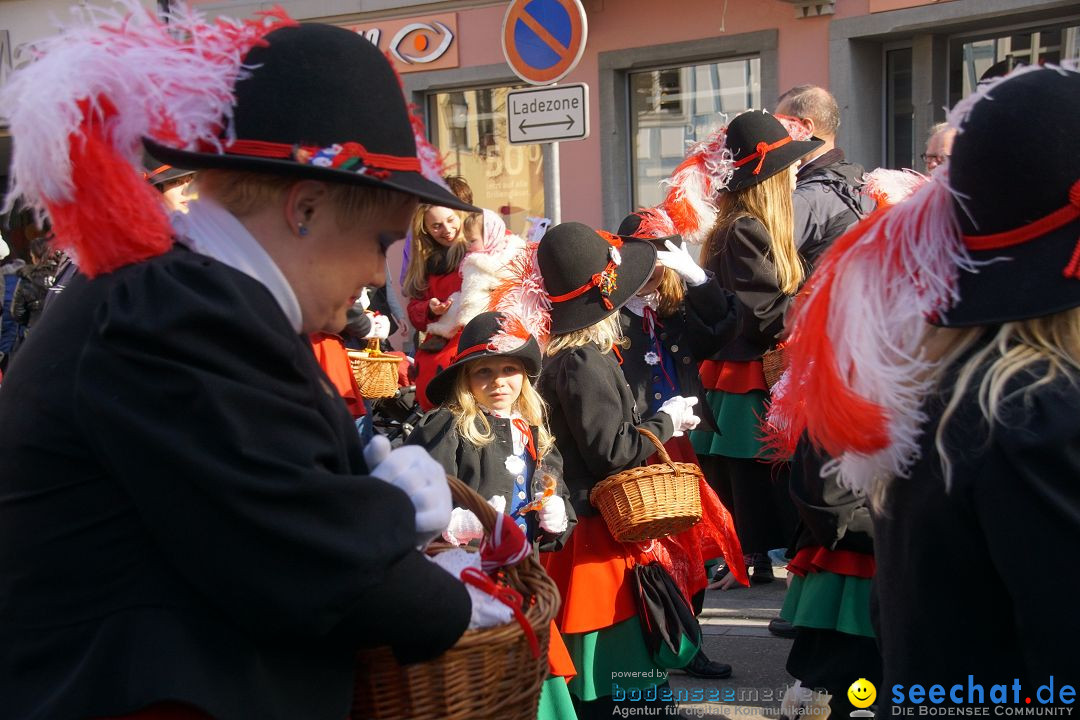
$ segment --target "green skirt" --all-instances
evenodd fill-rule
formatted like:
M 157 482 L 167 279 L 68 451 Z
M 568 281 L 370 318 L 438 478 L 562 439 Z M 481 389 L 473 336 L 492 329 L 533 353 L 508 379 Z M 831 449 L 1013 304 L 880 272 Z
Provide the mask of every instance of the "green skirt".
M 668 681 L 666 672 L 654 664 L 644 638 L 639 619 L 636 615 L 629 619 L 595 632 L 562 635 L 578 674 L 569 682 L 569 692 L 581 701 L 593 701 L 599 698 L 612 696 L 614 685 L 624 690 L 636 688 L 644 690 Z
M 578 720 L 565 678 L 557 676 L 549 676 L 543 684 L 537 715 L 538 720 Z
M 760 390 L 752 390 L 744 394 L 736 394 L 717 390 L 707 391 L 706 400 L 720 433 L 696 430 L 691 432 L 691 441 L 697 455 L 718 455 L 733 458 L 757 458 L 763 449 L 762 434 L 760 425 L 766 414 L 769 394 Z
M 833 630 L 848 634 L 875 638 L 870 616 L 870 602 L 871 580 L 822 571 L 809 573 L 804 577 L 794 576 L 786 594 L 780 616 L 795 626 L 823 630 Z

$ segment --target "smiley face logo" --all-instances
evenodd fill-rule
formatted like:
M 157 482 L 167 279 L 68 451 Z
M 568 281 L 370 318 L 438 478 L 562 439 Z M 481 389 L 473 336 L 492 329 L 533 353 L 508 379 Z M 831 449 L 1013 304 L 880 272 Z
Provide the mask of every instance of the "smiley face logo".
M 857 708 L 864 709 L 873 704 L 876 699 L 876 688 L 872 683 L 864 678 L 860 678 L 849 687 L 847 695 L 851 705 Z

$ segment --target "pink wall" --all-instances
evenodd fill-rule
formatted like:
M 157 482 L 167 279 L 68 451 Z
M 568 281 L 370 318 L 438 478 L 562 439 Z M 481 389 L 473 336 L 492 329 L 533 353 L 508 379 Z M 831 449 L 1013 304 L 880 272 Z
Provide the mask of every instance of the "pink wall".
M 775 28 L 779 31 L 778 78 L 781 91 L 796 84 L 811 83 L 828 86 L 828 17 L 797 19 L 792 5 L 774 0 L 728 0 L 726 16 L 722 16 L 723 0 L 678 0 L 678 12 L 673 12 L 674 3 L 651 0 L 586 0 L 589 34 L 586 50 L 578 66 L 562 82 L 584 82 L 590 86 L 590 138 L 561 145 L 562 220 L 575 220 L 595 226 L 602 224 L 600 138 L 605 129 L 600 127 L 597 98 L 599 88 L 598 57 L 599 52 L 744 33 Z M 460 64 L 464 67 L 505 62 L 499 40 L 505 4 L 459 12 L 458 19 Z M 845 5 L 855 5 L 854 15 L 864 13 L 866 0 L 839 0 L 838 15 Z M 776 98 L 762 98 L 768 108 L 773 106 Z M 627 182 L 623 179 L 607 179 L 611 182 Z

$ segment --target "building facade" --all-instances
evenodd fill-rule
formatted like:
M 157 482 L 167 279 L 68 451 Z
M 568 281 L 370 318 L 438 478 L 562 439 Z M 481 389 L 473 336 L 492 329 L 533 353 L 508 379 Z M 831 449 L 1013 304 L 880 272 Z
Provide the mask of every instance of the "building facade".
M 659 201 L 659 183 L 682 158 L 687 146 L 717 126 L 721 113 L 734 114 L 751 107 L 773 108 L 781 91 L 809 82 L 831 89 L 842 107 L 842 122 L 837 141 L 850 158 L 867 166 L 924 168 L 920 157 L 928 129 L 996 63 L 1055 63 L 1080 56 L 1080 6 L 1073 0 L 585 0 L 588 40 L 578 66 L 559 82 L 589 84 L 590 137 L 553 146 L 508 144 L 506 91 L 524 86 L 504 60 L 501 36 L 507 1 L 286 0 L 279 3 L 296 18 L 344 25 L 363 34 L 395 57 L 409 96 L 425 117 L 432 141 L 445 155 L 449 169 L 468 178 L 478 203 L 502 213 L 513 230 L 523 231 L 528 216 L 555 215 L 557 191 L 560 217 L 612 230 L 631 208 Z M 0 0 L 0 83 L 6 75 L 17 47 L 43 32 L 41 19 L 64 9 L 70 0 L 33 0 L 33 14 L 28 0 Z M 195 0 L 207 13 L 246 16 L 276 4 L 238 0 Z M 5 168 L 10 139 L 0 137 L 0 160 Z

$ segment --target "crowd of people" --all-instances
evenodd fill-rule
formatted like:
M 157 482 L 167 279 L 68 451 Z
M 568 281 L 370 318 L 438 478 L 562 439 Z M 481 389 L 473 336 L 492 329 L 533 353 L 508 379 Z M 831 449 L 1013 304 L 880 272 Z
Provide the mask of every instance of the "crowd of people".
M 771 582 L 781 553 L 791 584 L 771 631 L 794 639 L 786 667 L 797 681 L 784 705 L 794 717 L 819 706 L 839 716 L 853 709 L 846 689 L 859 677 L 883 688 L 980 683 L 1072 682 L 1077 580 L 1055 564 L 1080 549 L 1080 382 L 1080 147 L 1066 128 L 1080 108 L 1080 73 L 1071 68 L 1021 68 L 980 88 L 932 132 L 924 158 L 932 174 L 865 172 L 835 145 L 841 110 L 826 89 L 804 84 L 781 95 L 775 109 L 741 112 L 689 149 L 657 207 L 631 208 L 617 229 L 564 221 L 532 240 L 514 235 L 496 213 L 475 206 L 467 178 L 446 175 L 406 104 L 390 62 L 360 35 L 271 12 L 254 21 L 207 24 L 194 12 L 165 23 L 150 15 L 87 24 L 44 44 L 37 60 L 14 74 L 3 96 L 15 142 L 12 191 L 49 230 L 31 244 L 30 264 L 4 263 L 3 333 L 0 337 L 0 687 L 5 717 L 153 720 L 350 717 L 357 649 L 388 645 L 401 665 L 437 658 L 494 614 L 472 586 L 424 553 L 431 543 L 479 547 L 486 571 L 495 543 L 503 560 L 535 555 L 560 590 L 536 716 L 547 719 L 612 717 L 630 689 L 656 714 L 677 716 L 667 671 L 720 680 L 739 670 L 705 654 L 697 619 L 706 593 Z M 642 542 L 621 542 L 596 507 L 592 491 L 609 476 L 655 462 L 660 446 L 673 460 L 700 465 L 702 520 L 688 530 Z M 417 332 L 411 353 L 398 352 L 399 386 L 412 387 L 423 416 L 394 444 L 371 426 L 372 404 L 357 383 L 348 352 L 387 342 L 399 323 Z M 53 126 L 34 122 L 42 83 L 74 59 L 103 72 L 72 73 L 49 97 L 80 109 Z M 508 519 L 494 532 L 451 500 L 446 474 L 459 478 Z M 401 311 L 386 290 L 386 252 L 405 239 Z M 66 162 L 37 162 L 34 152 L 48 142 L 67 149 Z M 131 163 L 141 145 L 156 159 L 140 176 Z M 877 695 L 880 716 L 904 701 L 893 691 Z M 658 612 L 651 592 L 680 613 Z M 340 65 L 359 70 L 343 84 Z

